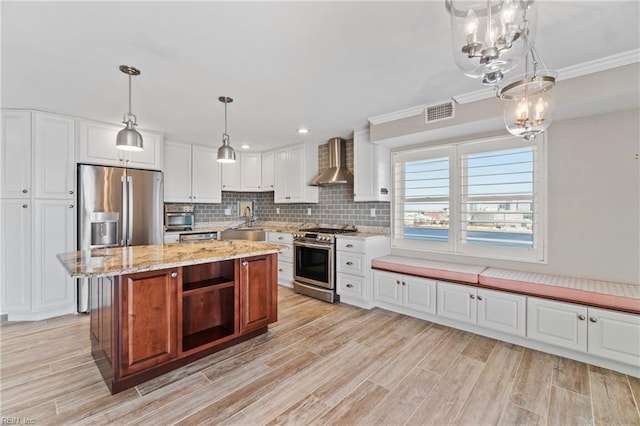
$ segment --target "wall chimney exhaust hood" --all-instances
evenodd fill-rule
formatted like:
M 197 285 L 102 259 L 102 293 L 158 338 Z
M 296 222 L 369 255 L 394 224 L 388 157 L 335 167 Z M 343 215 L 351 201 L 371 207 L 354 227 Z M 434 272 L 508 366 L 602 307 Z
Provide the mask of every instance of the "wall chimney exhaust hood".
M 309 184 L 313 186 L 320 186 L 340 184 L 349 184 L 353 183 L 353 174 L 346 168 L 346 146 L 343 139 L 339 138 L 333 138 L 328 141 L 329 155 L 329 168 L 320 172 Z

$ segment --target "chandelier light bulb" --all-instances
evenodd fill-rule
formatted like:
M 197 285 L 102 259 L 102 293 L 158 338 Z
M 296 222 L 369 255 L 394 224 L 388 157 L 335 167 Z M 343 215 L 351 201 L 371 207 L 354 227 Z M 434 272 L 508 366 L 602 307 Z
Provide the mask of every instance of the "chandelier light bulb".
M 533 0 L 445 0 L 446 7 L 450 15 L 453 56 L 457 66 L 469 77 L 478 78 L 485 84 L 492 85 L 500 83 L 506 73 L 515 68 L 528 53 L 535 38 L 537 11 Z

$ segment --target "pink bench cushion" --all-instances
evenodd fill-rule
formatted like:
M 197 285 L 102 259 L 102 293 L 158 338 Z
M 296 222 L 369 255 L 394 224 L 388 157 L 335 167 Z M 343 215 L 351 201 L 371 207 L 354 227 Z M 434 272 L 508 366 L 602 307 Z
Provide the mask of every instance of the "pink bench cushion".
M 484 286 L 531 295 L 608 308 L 636 313 L 640 313 L 640 285 L 617 283 L 537 273 L 523 272 L 494 268 L 488 268 L 479 274 L 479 284 Z
M 432 261 L 423 259 L 396 256 L 386 256 L 372 260 L 372 268 L 416 276 L 462 282 L 466 283 L 477 284 L 479 275 L 486 267 L 481 266 L 467 265 L 453 263 Z

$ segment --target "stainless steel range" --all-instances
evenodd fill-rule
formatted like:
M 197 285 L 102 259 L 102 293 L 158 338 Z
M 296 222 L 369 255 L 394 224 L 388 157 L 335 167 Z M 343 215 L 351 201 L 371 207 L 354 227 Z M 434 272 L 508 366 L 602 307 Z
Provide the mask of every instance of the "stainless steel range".
M 315 228 L 305 229 L 293 234 L 294 240 L 294 251 L 293 255 L 294 263 L 294 292 L 310 296 L 331 303 L 339 301 L 339 297 L 336 292 L 336 274 L 335 270 L 336 258 L 335 249 L 336 235 L 356 232 L 355 227 L 346 227 L 340 228 Z

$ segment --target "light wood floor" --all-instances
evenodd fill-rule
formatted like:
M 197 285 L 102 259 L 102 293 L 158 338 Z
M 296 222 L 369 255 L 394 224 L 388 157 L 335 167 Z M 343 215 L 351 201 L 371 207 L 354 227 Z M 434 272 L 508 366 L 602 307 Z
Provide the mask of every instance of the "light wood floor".
M 378 309 L 368 311 L 342 304 L 331 305 L 295 294 L 287 288 L 279 288 L 279 320 L 267 334 L 211 356 L 111 397 L 90 356 L 87 316 L 69 316 L 33 323 L 3 323 L 1 327 L 1 416 L 20 417 L 21 425 L 31 418 L 37 425 L 80 424 L 284 424 L 443 425 L 541 424 L 556 425 L 613 424 L 640 425 L 640 379 L 501 342 Z

